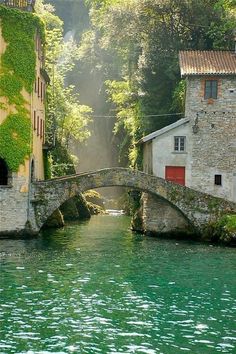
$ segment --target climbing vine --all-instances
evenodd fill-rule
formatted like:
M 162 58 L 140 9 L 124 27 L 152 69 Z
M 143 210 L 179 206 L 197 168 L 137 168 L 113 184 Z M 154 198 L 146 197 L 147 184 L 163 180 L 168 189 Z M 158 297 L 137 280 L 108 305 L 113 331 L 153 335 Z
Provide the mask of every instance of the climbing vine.
M 27 115 L 22 114 L 18 113 L 16 114 L 10 114 L 4 121 L 0 127 L 0 153 L 4 158 L 7 163 L 9 168 L 13 171 L 17 171 L 20 164 L 24 163 L 25 156 L 29 155 L 31 150 L 30 142 L 31 134 L 31 124 L 30 120 Z
M 31 137 L 31 127 L 30 114 L 26 107 L 26 101 L 21 93 L 24 88 L 29 94 L 32 93 L 35 80 L 36 55 L 35 48 L 35 35 L 37 31 L 41 37 L 43 44 L 45 39 L 44 26 L 41 20 L 34 14 L 15 9 L 11 9 L 4 6 L 0 6 L 0 15 L 2 35 L 6 44 L 6 49 L 1 58 L 0 81 L 0 109 L 5 110 L 10 106 L 14 107 L 14 111 L 11 112 L 0 126 L 0 157 L 5 160 L 9 168 L 13 171 L 17 171 L 20 165 L 30 153 L 31 149 L 30 143 Z

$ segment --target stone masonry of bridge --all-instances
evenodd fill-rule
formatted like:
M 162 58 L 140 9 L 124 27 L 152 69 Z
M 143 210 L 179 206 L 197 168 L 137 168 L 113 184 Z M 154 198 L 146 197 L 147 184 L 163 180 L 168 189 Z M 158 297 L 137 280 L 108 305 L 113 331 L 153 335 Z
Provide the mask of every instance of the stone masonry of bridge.
M 134 189 L 142 191 L 159 198 L 167 204 L 173 209 L 181 216 L 181 223 L 183 223 L 183 219 L 194 228 L 196 232 L 201 232 L 206 227 L 209 222 L 216 220 L 222 215 L 226 213 L 236 213 L 236 204 L 180 185 L 174 184 L 156 176 L 146 174 L 140 171 L 122 168 L 109 168 L 98 171 L 58 178 L 46 181 L 33 183 L 31 190 L 31 203 L 29 224 L 32 232 L 37 233 L 53 212 L 69 199 L 87 190 L 103 187 L 120 186 Z M 178 224 L 176 219 L 174 225 Z

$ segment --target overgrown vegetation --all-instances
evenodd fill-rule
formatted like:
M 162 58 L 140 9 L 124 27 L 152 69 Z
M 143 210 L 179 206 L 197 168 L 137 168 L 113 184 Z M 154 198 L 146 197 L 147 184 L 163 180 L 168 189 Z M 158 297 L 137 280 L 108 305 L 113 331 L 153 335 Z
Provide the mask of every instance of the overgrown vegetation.
M 94 129 L 97 133 L 97 147 L 93 146 L 89 150 L 92 170 L 98 149 L 105 160 L 107 149 L 118 156 L 111 163 L 123 166 L 142 167 L 142 152 L 136 143 L 141 137 L 149 133 L 173 122 L 183 116 L 185 95 L 185 81 L 181 80 L 179 71 L 178 54 L 179 50 L 190 50 L 233 49 L 233 41 L 236 18 L 236 11 L 235 0 L 108 0 L 75 0 L 69 3 L 62 0 L 47 0 L 55 5 L 58 12 L 63 18 L 65 22 L 65 32 L 72 30 L 74 37 L 79 45 L 79 56 L 75 66 L 68 76 L 69 82 L 74 84 L 76 90 L 80 93 L 81 101 L 91 106 L 100 119 L 94 119 Z M 108 124 L 113 133 L 109 133 L 106 128 Z M 132 209 L 133 201 L 127 209 Z M 108 165 L 108 158 L 103 165 Z M 104 162 L 100 160 L 100 166 Z
M 13 171 L 17 171 L 20 165 L 31 152 L 31 127 L 30 114 L 26 107 L 27 103 L 22 94 L 23 88 L 30 94 L 33 89 L 33 84 L 35 80 L 35 67 L 36 63 L 35 44 L 35 36 L 36 32 L 40 33 L 42 40 L 44 40 L 44 26 L 40 19 L 35 15 L 14 9 L 10 9 L 0 5 L 0 14 L 2 33 L 3 38 L 7 45 L 5 51 L 1 57 L 0 84 L 0 108 L 5 111 L 11 106 L 11 111 L 0 126 L 0 157 L 5 160 L 9 168 Z
M 228 214 L 230 215 L 225 215 L 218 220 L 209 224 L 204 236 L 208 241 L 215 242 L 219 242 L 227 244 L 236 244 L 236 215 L 234 215 Z
M 98 0 L 87 0 L 90 18 L 90 26 L 83 32 L 82 37 L 80 32 L 77 37 L 80 41 L 80 65 L 89 77 L 96 77 L 100 88 L 99 95 L 103 100 L 107 97 L 110 102 L 103 114 L 115 114 L 117 118 L 114 133 L 118 139 L 119 149 L 119 157 L 122 165 L 136 166 L 140 155 L 135 144 L 139 138 L 180 118 L 176 113 L 183 113 L 184 109 L 185 88 L 184 83 L 180 78 L 178 59 L 179 50 L 193 49 L 191 50 L 233 49 L 233 32 L 236 20 L 236 11 L 235 0 L 142 0 Z M 76 74 L 76 80 L 83 78 L 82 74 Z M 77 24 L 73 23 L 76 31 Z M 78 0 L 77 7 L 81 6 Z
M 54 12 L 54 8 L 50 5 L 44 4 L 43 0 L 38 0 L 37 5 L 37 12 L 44 22 L 46 27 L 46 59 L 45 63 L 47 72 L 52 81 L 48 88 L 47 95 L 48 104 L 47 131 L 48 140 L 52 145 L 55 144 L 54 148 L 50 153 L 48 157 L 51 164 L 51 170 L 52 176 L 58 176 L 75 173 L 75 166 L 77 162 L 76 158 L 71 155 L 71 146 L 73 143 L 85 141 L 90 134 L 87 126 L 90 120 L 90 116 L 92 111 L 90 107 L 80 104 L 78 94 L 74 92 L 74 86 L 68 84 L 67 79 L 68 75 L 74 67 L 75 63 L 78 58 L 78 45 L 71 39 L 64 41 L 63 36 L 63 23 Z

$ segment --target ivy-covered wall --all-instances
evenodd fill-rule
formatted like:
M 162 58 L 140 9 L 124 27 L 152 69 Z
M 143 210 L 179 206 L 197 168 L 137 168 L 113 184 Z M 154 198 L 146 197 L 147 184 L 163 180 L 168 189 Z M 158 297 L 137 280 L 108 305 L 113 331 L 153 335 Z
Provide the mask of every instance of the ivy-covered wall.
M 31 151 L 31 124 L 30 113 L 26 107 L 26 101 L 22 93 L 24 88 L 28 94 L 32 93 L 35 80 L 36 57 L 35 46 L 35 35 L 37 31 L 42 38 L 43 44 L 45 39 L 44 26 L 41 20 L 34 14 L 18 10 L 5 7 L 0 5 L 0 16 L 2 36 L 7 45 L 5 52 L 1 55 L 0 78 L 0 110 L 7 110 L 8 106 L 15 107 L 0 126 L 0 157 L 5 160 L 10 170 L 14 171 L 18 171 L 19 165 L 23 163 Z

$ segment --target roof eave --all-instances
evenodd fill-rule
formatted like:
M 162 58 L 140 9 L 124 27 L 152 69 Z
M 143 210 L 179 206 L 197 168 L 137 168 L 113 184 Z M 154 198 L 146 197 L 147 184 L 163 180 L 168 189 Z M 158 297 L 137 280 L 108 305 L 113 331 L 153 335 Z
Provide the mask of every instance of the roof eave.
M 233 72 L 229 73 L 222 73 L 217 72 L 213 73 L 181 73 L 181 77 L 184 78 L 185 78 L 189 76 L 236 76 L 236 71 L 234 74 Z
M 182 125 L 189 123 L 189 119 L 187 118 L 182 118 L 181 120 L 177 121 L 176 122 L 171 124 L 145 136 L 139 140 L 136 144 L 136 145 L 140 145 L 152 140 L 158 137 L 159 136 L 164 134 L 168 132 L 173 129 L 180 127 Z

